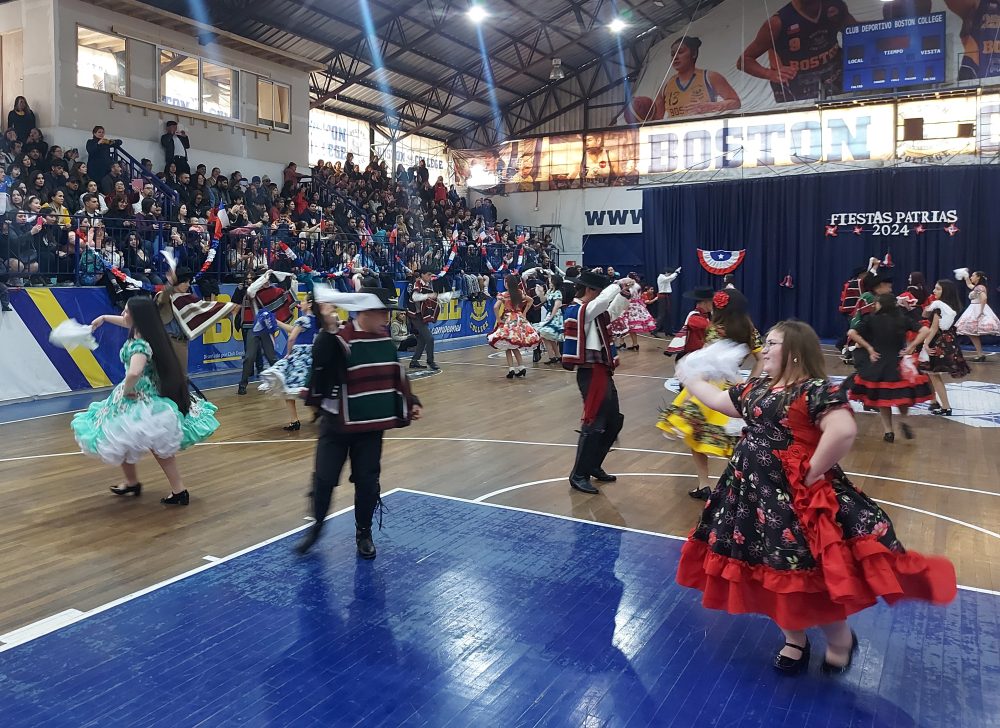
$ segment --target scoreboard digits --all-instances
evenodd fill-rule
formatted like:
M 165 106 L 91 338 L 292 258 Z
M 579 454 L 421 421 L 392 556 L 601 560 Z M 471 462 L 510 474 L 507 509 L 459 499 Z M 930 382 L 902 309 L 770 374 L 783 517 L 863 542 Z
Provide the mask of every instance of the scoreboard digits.
M 844 56 L 844 92 L 885 88 L 895 88 L 944 82 L 945 78 L 945 34 L 946 28 L 945 13 L 940 12 L 929 15 L 866 23 L 846 27 L 843 32 Z

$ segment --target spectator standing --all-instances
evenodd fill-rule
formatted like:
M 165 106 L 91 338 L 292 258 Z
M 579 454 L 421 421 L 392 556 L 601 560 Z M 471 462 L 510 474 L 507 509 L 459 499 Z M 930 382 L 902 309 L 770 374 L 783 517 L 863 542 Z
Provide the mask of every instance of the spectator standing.
M 13 128 L 17 134 L 16 138 L 23 142 L 26 141 L 31 130 L 36 127 L 36 118 L 34 113 L 30 108 L 26 99 L 23 95 L 15 98 L 13 109 L 8 113 L 7 122 L 8 129 Z
M 91 179 L 100 181 L 110 172 L 112 164 L 112 147 L 121 145 L 121 141 L 106 138 L 104 126 L 94 126 L 92 134 L 92 139 L 88 141 L 86 146 L 88 154 L 88 175 Z
M 164 169 L 168 168 L 171 163 L 175 164 L 178 173 L 191 173 L 188 161 L 188 151 L 190 143 L 185 130 L 178 130 L 177 121 L 171 120 L 166 123 L 166 132 L 160 137 L 160 144 L 164 152 L 165 160 Z
M 124 184 L 125 180 L 120 163 L 115 160 L 110 166 L 108 173 L 101 178 L 100 187 L 101 193 L 107 196 L 114 195 L 116 183 L 120 181 Z M 92 179 L 98 179 L 96 176 Z

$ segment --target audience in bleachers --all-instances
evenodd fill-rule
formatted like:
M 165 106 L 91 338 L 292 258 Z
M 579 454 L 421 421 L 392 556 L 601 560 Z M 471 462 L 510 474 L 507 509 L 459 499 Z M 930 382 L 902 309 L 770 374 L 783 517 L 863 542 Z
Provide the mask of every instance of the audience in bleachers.
M 0 142 L 0 209 L 4 222 L 0 238 L 0 276 L 15 286 L 65 284 L 120 286 L 109 265 L 145 286 L 161 285 L 165 265 L 159 253 L 169 245 L 178 261 L 217 283 L 239 281 L 258 266 L 293 272 L 305 283 L 326 278 L 347 289 L 357 285 L 362 277 L 373 276 L 388 284 L 419 268 L 444 273 L 468 295 L 486 294 L 492 273 L 558 263 L 550 240 L 535 240 L 501 219 L 491 200 L 480 200 L 472 207 L 439 175 L 432 181 L 424 159 L 409 169 L 399 164 L 391 178 L 386 163 L 375 156 L 363 170 L 349 153 L 343 162 L 320 162 L 306 175 L 291 161 L 278 182 L 265 175 L 245 177 L 238 170 L 229 175 L 187 159 L 188 143 L 171 124 L 161 139 L 166 167 L 154 175 L 151 160 L 121 164 L 115 151 L 122 141 L 106 137 L 104 127 L 95 125 L 84 162 L 76 150 L 48 144 L 24 98 L 18 97 Z M 219 249 L 208 263 L 213 244 Z

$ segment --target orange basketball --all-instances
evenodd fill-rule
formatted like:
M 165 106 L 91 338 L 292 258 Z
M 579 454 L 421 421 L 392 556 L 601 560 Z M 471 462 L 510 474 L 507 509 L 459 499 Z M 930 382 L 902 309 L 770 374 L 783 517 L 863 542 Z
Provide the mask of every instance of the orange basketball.
M 653 110 L 654 103 L 651 98 L 644 96 L 637 96 L 633 98 L 632 103 L 624 108 L 623 117 L 628 124 L 639 123 L 647 121 Z

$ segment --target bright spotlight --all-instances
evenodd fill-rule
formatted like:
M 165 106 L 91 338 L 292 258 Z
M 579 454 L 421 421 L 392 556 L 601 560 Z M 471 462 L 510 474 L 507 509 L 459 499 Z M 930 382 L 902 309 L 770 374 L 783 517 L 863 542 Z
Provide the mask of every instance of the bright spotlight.
M 627 27 L 625 22 L 620 18 L 616 18 L 609 23 L 608 27 L 611 32 L 616 34 L 620 33 Z
M 475 23 L 480 23 L 487 17 L 487 13 L 483 6 L 479 5 L 472 5 L 468 11 L 468 16 L 471 21 Z

